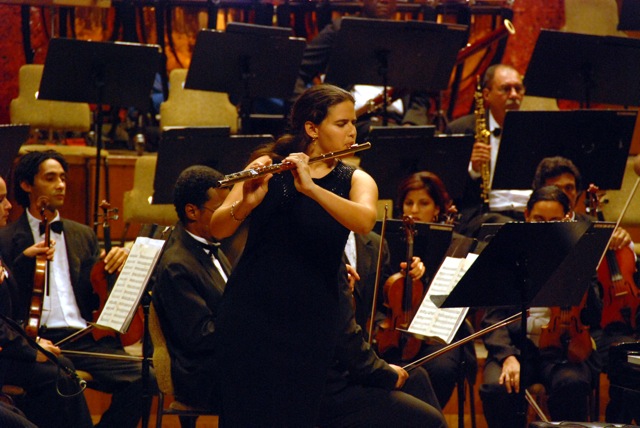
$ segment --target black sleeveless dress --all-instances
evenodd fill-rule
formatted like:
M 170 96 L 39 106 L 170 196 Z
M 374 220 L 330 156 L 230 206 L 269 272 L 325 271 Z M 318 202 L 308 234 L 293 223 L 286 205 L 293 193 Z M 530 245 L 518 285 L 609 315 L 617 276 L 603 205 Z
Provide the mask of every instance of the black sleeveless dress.
M 335 346 L 338 291 L 338 273 L 348 232 L 318 204 L 295 189 L 292 174 L 285 172 L 272 176 L 265 200 L 251 213 L 249 233 L 245 249 L 227 284 L 216 323 L 219 340 L 219 363 L 223 409 L 220 422 L 223 427 L 313 427 L 328 367 Z M 314 180 L 318 185 L 348 199 L 354 169 L 339 162 L 335 168 L 322 178 Z

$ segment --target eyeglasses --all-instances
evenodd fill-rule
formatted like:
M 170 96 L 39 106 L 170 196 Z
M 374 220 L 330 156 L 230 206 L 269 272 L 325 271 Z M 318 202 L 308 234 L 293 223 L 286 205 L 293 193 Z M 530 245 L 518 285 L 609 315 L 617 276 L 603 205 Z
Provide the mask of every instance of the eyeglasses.
M 504 84 L 506 85 L 501 85 L 496 87 L 495 89 L 499 92 L 503 94 L 510 94 L 514 89 L 516 93 L 520 95 L 524 94 L 525 90 L 525 86 L 518 84 L 514 85 Z
M 202 209 L 210 211 L 212 213 L 216 212 L 215 211 L 215 210 L 203 205 L 201 208 Z

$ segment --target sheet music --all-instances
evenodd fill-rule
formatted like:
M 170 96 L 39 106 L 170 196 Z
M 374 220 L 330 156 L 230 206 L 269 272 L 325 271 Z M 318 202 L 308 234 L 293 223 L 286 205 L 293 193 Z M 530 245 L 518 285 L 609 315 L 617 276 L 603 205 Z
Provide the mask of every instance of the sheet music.
M 408 331 L 422 336 L 439 338 L 448 344 L 452 341 L 458 329 L 464 320 L 469 308 L 438 308 L 431 300 L 431 295 L 449 295 L 458 282 L 477 258 L 477 254 L 469 253 L 466 258 L 446 257 L 431 283 L 430 287 L 409 327 Z
M 138 237 L 133 245 L 123 268 L 108 298 L 96 324 L 101 327 L 106 327 L 125 334 L 138 307 L 138 305 L 165 242 L 164 240 Z

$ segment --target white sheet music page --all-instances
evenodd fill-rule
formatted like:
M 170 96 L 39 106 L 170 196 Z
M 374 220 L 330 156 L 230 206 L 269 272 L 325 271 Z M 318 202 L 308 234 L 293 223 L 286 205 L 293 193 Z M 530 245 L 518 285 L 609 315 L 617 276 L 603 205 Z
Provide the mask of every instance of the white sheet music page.
M 428 337 L 438 338 L 448 344 L 452 341 L 458 329 L 464 320 L 469 308 L 438 308 L 431 300 L 431 295 L 449 295 L 458 282 L 477 258 L 477 254 L 469 253 L 466 258 L 446 257 L 435 276 L 418 310 L 409 327 L 408 332 Z
M 138 237 L 134 243 L 122 270 L 114 286 L 96 323 L 98 326 L 111 328 L 125 334 L 137 309 L 140 300 L 165 242 L 164 240 Z

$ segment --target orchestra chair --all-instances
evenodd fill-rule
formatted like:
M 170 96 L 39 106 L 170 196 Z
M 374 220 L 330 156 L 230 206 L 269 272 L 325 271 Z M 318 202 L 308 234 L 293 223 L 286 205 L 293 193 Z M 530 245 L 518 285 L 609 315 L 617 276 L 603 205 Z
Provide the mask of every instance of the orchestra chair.
M 171 374 L 171 360 L 165 337 L 162 330 L 158 316 L 153 304 L 151 302 L 149 312 L 149 331 L 153 346 L 153 360 L 159 392 L 158 393 L 158 400 L 156 420 L 156 428 L 162 428 L 162 417 L 165 415 L 171 415 L 189 418 L 190 426 L 195 427 L 196 418 L 199 416 L 217 416 L 217 413 L 203 409 L 195 408 L 175 400 L 171 403 L 167 409 L 164 408 L 164 400 L 167 395 L 173 396 L 174 392 Z
M 19 90 L 18 97 L 10 101 L 10 120 L 12 124 L 29 124 L 32 131 L 39 130 L 48 130 L 48 142 L 53 142 L 54 131 L 66 132 L 66 131 L 89 132 L 91 125 L 91 113 L 89 104 L 85 103 L 38 100 L 37 95 L 42 77 L 44 65 L 38 64 L 26 64 L 19 69 Z
M 174 69 L 170 74 L 168 99 L 160 105 L 160 129 L 171 127 L 222 126 L 229 126 L 231 133 L 238 133 L 238 109 L 230 102 L 227 93 L 185 89 L 184 85 L 187 75 L 187 69 Z
M 123 193 L 123 205 L 122 216 L 125 225 L 122 240 L 123 246 L 129 228 L 132 223 L 151 224 L 156 224 L 164 226 L 169 226 L 175 224 L 178 219 L 174 204 L 151 204 L 157 159 L 156 155 L 143 155 L 136 158 L 134 174 L 133 188 Z

